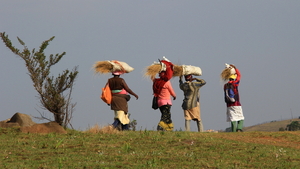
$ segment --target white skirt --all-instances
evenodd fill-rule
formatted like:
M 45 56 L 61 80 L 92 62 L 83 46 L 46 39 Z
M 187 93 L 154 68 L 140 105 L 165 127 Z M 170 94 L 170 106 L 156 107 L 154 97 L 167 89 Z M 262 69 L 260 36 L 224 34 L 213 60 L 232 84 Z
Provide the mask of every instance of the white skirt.
M 227 122 L 237 121 L 244 120 L 244 116 L 243 114 L 242 107 L 240 106 L 229 106 L 231 107 L 227 107 Z

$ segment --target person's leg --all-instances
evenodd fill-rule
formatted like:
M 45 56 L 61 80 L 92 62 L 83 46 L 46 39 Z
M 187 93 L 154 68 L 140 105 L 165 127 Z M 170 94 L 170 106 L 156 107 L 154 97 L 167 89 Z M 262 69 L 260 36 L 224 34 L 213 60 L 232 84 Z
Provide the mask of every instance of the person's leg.
M 164 109 L 162 105 L 160 108 L 159 106 L 160 113 L 161 111 L 161 116 L 160 121 L 157 126 L 157 131 L 164 131 L 164 126 L 163 128 L 164 124 L 163 121 L 164 113 Z
M 122 130 L 129 130 L 129 125 L 127 124 L 123 125 L 122 123 Z
M 111 124 L 116 128 L 120 122 L 118 119 L 115 119 L 113 123 Z
M 237 123 L 236 121 L 231 121 L 231 128 L 232 132 L 236 132 L 237 126 L 236 122 Z
M 242 132 L 243 130 L 242 131 L 243 128 L 244 120 L 239 120 L 241 121 L 238 121 L 237 127 L 237 131 Z
M 113 125 L 113 127 L 119 130 L 121 130 L 121 124 L 119 120 L 120 119 L 115 119 L 115 120 L 112 125 Z
M 185 120 L 185 131 L 190 131 L 190 120 Z
M 168 126 L 166 130 L 168 131 L 172 131 L 174 127 L 172 122 L 171 115 L 171 105 L 166 105 L 166 117 L 165 115 L 166 121 L 165 121 L 167 125 Z
M 199 121 L 195 121 L 197 122 L 198 132 L 203 132 L 204 131 L 202 121 L 201 120 Z
M 114 110 L 114 116 L 115 114 L 114 118 L 114 122 L 112 124 L 113 127 L 117 129 L 118 129 L 118 128 L 120 124 L 120 120 L 118 119 L 118 115 L 116 114 L 118 114 L 116 110 Z
M 114 113 L 115 111 L 115 118 L 114 116 L 115 122 L 113 124 L 114 127 L 121 131 L 122 130 L 127 130 L 129 129 L 129 125 L 128 125 L 130 121 L 128 114 L 121 110 L 117 111 L 115 109 Z
M 157 128 L 158 130 L 162 128 L 167 131 L 172 131 L 173 129 L 173 124 L 171 119 L 171 115 L 170 108 L 171 110 L 171 105 L 165 105 L 158 108 L 160 109 L 162 116 L 161 114 L 161 119 L 159 123 Z
M 160 122 L 157 127 L 157 131 L 164 131 L 164 129 L 160 126 Z

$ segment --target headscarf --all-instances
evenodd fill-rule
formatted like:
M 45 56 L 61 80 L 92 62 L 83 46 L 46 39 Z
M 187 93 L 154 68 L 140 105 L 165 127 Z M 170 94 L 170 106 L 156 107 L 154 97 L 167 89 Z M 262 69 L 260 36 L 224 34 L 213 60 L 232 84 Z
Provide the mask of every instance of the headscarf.
M 154 96 L 158 96 L 160 93 L 165 83 L 172 78 L 173 74 L 173 65 L 172 63 L 165 60 L 161 60 L 160 62 L 164 63 L 166 66 L 166 71 L 164 71 L 160 72 L 160 78 L 158 78 L 154 79 L 153 86 L 153 90 Z
M 113 75 L 120 75 L 124 74 L 124 71 L 118 71 L 120 70 L 112 72 Z

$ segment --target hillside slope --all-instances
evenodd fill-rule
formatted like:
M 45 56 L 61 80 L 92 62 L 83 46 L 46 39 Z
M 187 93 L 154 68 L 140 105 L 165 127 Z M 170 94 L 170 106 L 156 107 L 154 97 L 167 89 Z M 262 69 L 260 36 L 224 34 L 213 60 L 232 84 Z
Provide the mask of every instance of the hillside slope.
M 257 125 L 246 127 L 245 127 L 242 129 L 246 132 L 253 131 L 279 131 L 279 128 L 283 127 L 285 129 L 287 125 L 291 123 L 293 121 L 299 121 L 300 123 L 300 119 L 298 118 L 294 118 L 296 119 L 291 119 L 279 121 L 274 121 L 267 123 L 265 123 Z

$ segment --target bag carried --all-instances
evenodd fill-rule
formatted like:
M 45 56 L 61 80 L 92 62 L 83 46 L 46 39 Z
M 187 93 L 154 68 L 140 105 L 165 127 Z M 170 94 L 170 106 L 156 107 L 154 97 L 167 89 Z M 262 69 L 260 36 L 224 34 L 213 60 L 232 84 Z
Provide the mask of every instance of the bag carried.
M 188 65 L 182 65 L 182 75 L 187 75 L 191 74 L 196 76 L 200 76 L 202 75 L 202 71 L 200 67 Z
M 110 88 L 108 84 L 105 84 L 107 85 L 103 88 L 102 89 L 102 93 L 100 98 L 106 103 L 109 104 L 111 104 L 112 98 L 112 96 Z
M 155 110 L 158 109 L 158 105 L 157 98 L 156 96 L 153 96 L 152 104 L 152 108 Z

